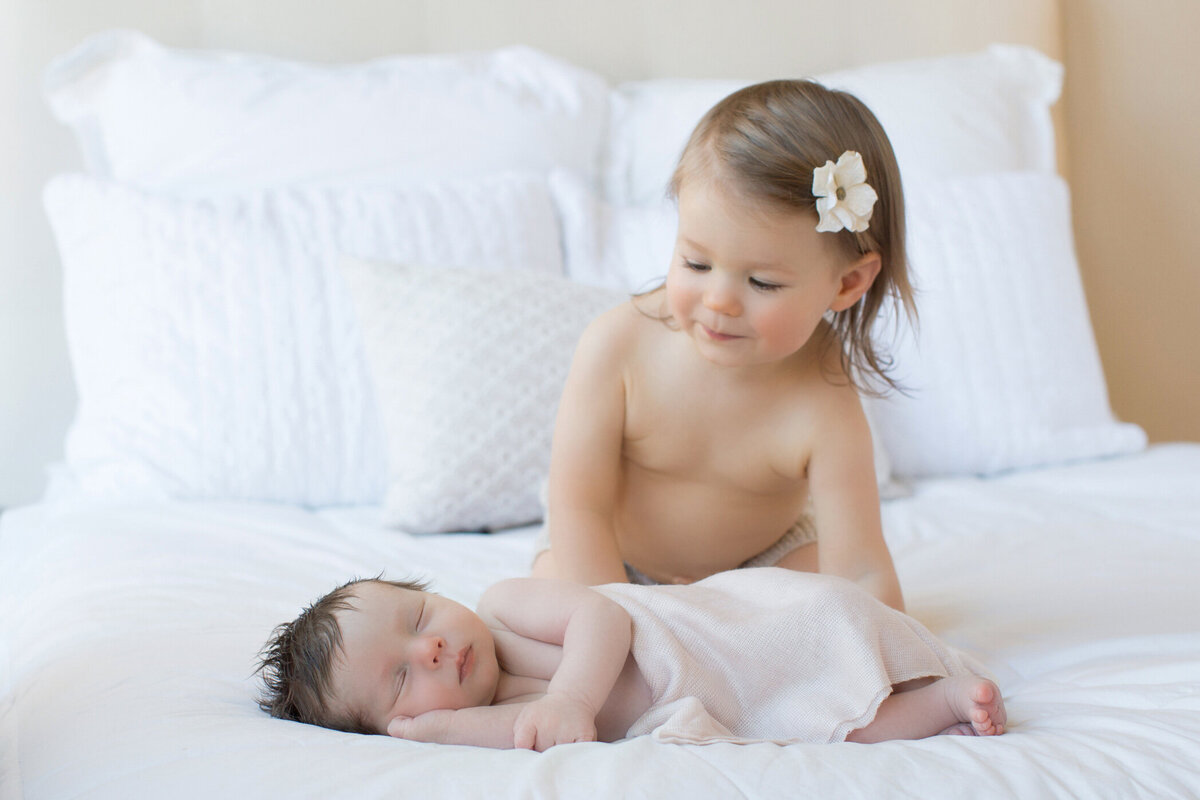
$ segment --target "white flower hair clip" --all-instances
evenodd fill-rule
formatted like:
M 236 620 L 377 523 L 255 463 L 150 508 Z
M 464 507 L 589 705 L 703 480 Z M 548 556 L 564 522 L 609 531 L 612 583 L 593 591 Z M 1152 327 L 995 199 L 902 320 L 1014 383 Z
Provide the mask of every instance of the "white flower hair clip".
M 820 221 L 815 229 L 819 232 L 837 232 L 844 228 L 853 232 L 866 231 L 877 197 L 875 190 L 866 182 L 867 174 L 860 154 L 854 151 L 845 151 L 839 158 L 836 165 L 831 161 L 826 161 L 825 165 L 814 170 L 812 192 L 817 199 L 816 205 Z

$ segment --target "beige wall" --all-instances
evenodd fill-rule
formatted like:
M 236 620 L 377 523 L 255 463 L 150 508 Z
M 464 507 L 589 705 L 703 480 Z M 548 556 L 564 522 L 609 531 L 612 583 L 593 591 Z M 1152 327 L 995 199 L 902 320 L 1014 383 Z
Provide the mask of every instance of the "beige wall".
M 1121 418 L 1141 424 L 1153 440 L 1200 440 L 1200 148 L 1196 142 L 1200 127 L 1200 42 L 1200 4 L 1194 0 L 1063 0 L 1066 80 L 1063 101 L 1077 243 L 1085 286 L 1114 408 Z

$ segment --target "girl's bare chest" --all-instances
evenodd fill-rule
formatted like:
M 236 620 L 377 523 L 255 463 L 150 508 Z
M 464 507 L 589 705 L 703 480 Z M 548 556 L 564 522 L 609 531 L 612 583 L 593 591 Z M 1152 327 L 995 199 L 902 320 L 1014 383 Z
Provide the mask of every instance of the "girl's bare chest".
M 700 387 L 677 394 L 657 387 L 633 394 L 627 407 L 623 454 L 630 463 L 648 472 L 706 481 L 716 480 L 747 484 L 747 488 L 770 491 L 780 488 L 779 484 L 803 479 L 809 447 L 802 400 L 782 403 L 778 397 L 760 398 L 753 393 L 713 392 Z

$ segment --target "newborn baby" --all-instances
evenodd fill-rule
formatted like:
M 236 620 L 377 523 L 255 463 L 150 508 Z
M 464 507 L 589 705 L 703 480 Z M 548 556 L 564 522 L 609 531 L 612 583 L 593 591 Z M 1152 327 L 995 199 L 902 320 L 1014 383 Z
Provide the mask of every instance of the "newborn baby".
M 485 591 L 476 613 L 417 584 L 370 579 L 349 582 L 321 598 L 292 622 L 279 626 L 264 651 L 261 669 L 267 689 L 259 704 L 274 716 L 345 730 L 433 742 L 541 750 L 570 741 L 610 741 L 650 733 L 664 741 L 699 743 L 718 741 L 832 742 L 922 738 L 941 733 L 988 735 L 1004 733 L 1006 714 L 999 689 L 912 618 L 883 604 L 846 579 L 776 568 L 722 572 L 693 584 L 672 586 L 616 584 L 593 587 L 553 580 L 522 578 L 503 581 Z

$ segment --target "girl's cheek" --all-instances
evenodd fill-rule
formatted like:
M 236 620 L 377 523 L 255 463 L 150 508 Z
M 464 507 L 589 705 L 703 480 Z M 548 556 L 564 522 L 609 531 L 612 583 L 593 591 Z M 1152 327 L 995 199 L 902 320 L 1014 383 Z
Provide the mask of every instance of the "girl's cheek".
M 668 276 L 666 291 L 667 309 L 670 314 L 677 319 L 686 318 L 686 313 L 692 304 L 691 292 L 686 279 L 679 279 L 673 280 Z
M 665 291 L 668 309 L 670 312 L 674 313 L 682 290 L 681 285 L 682 282 L 677 270 L 673 265 L 668 272 L 665 283 Z

